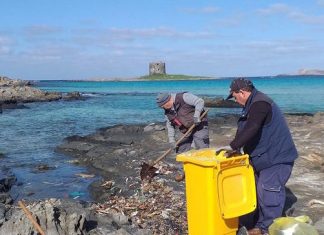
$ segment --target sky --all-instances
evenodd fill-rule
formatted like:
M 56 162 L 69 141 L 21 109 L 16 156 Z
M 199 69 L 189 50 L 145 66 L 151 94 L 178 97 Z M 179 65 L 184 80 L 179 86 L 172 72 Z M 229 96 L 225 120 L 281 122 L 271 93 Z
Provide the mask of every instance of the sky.
M 295 74 L 301 69 L 324 69 L 324 0 L 288 0 L 284 1 L 246 0 L 237 1 L 229 0 L 115 0 L 54 0 L 0 0 L 0 76 L 26 80 L 67 80 L 103 78 L 131 78 L 148 75 L 150 62 L 165 62 L 167 74 L 181 74 L 199 76 L 223 77 L 252 76 L 271 76 L 281 74 Z

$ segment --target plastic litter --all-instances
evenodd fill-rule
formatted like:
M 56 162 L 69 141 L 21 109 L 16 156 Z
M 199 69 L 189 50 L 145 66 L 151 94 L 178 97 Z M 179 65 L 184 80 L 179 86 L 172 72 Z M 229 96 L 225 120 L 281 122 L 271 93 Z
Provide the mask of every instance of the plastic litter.
M 311 219 L 307 216 L 299 216 L 297 217 L 282 217 L 275 219 L 273 223 L 270 225 L 269 230 L 269 234 L 272 235 L 319 235 L 319 234 L 315 228 L 310 224 L 312 223 Z
M 84 192 L 74 191 L 75 192 L 71 192 L 70 191 L 69 196 L 75 198 L 73 197 L 77 197 L 85 195 L 85 193 Z

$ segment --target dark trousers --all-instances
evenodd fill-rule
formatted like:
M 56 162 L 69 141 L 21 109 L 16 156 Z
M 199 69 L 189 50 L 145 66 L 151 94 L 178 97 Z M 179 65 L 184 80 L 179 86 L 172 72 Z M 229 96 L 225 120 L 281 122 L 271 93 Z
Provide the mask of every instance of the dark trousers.
M 191 135 L 190 135 L 182 141 L 181 142 L 178 146 L 177 151 L 177 153 L 182 153 L 190 150 L 191 148 L 193 141 L 196 149 L 208 148 L 209 146 L 209 135 L 208 124 L 204 124 L 202 123 L 194 129 Z
M 273 166 L 269 168 L 264 169 L 259 172 L 255 174 L 256 185 L 258 206 L 256 211 L 246 216 L 242 216 L 240 219 L 240 223 L 248 228 L 255 227 L 259 228 L 263 231 L 267 232 L 269 227 L 272 223 L 274 219 L 282 216 L 284 206 L 286 197 L 285 186 L 291 174 L 293 163 L 289 164 L 278 164 Z

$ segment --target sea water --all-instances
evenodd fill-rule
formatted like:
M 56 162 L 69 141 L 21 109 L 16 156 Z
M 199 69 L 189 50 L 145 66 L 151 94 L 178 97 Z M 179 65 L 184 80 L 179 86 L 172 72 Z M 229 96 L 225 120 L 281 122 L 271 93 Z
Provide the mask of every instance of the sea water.
M 212 80 L 158 81 L 114 81 L 100 82 L 78 81 L 38 81 L 34 84 L 39 88 L 48 91 L 68 92 L 77 91 L 88 97 L 86 100 L 46 102 L 25 104 L 27 109 L 4 110 L 0 117 L 0 152 L 5 154 L 5 158 L 1 159 L 2 172 L 10 169 L 18 178 L 18 184 L 13 189 L 13 198 L 31 198 L 35 199 L 53 197 L 61 198 L 68 197 L 90 200 L 86 187 L 94 180 L 80 178 L 75 174 L 87 172 L 85 168 L 70 163 L 70 158 L 54 151 L 55 147 L 63 142 L 64 138 L 73 135 L 85 135 L 95 132 L 98 128 L 110 126 L 117 124 L 128 124 L 160 122 L 164 120 L 163 111 L 156 106 L 155 99 L 157 92 L 178 92 L 187 91 L 200 96 L 212 98 L 223 98 L 227 96 L 231 79 L 216 79 Z M 283 77 L 250 78 L 258 89 L 272 97 L 285 113 L 309 113 L 313 114 L 320 111 L 324 112 L 324 76 L 306 76 L 298 77 L 291 76 Z M 217 108 L 212 108 L 209 113 L 210 117 L 235 113 L 239 113 L 241 109 Z M 50 166 L 49 170 L 40 171 L 36 168 L 43 165 Z

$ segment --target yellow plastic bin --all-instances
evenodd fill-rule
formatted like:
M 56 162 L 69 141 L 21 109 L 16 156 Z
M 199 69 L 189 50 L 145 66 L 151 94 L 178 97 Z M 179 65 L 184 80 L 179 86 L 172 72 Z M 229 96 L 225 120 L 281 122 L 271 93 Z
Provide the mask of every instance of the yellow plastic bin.
M 218 155 L 216 155 L 216 149 L 208 148 L 209 149 L 194 150 L 177 155 L 176 160 L 184 164 L 186 191 L 188 225 L 189 235 L 235 235 L 238 228 L 238 217 L 253 211 L 256 207 L 256 193 L 253 169 L 249 164 L 248 155 L 241 155 L 230 158 L 226 158 L 223 151 Z

